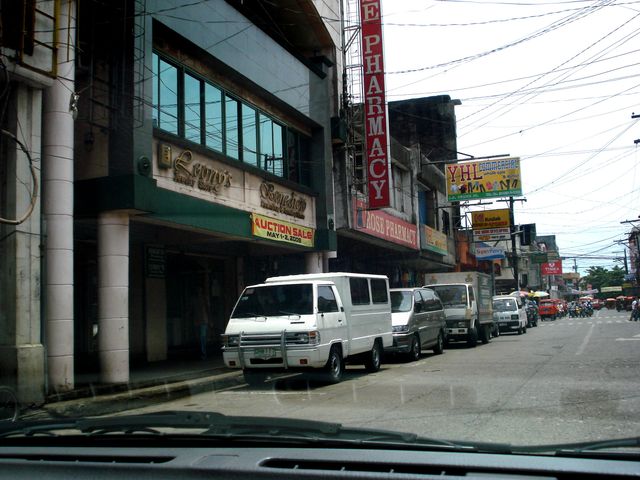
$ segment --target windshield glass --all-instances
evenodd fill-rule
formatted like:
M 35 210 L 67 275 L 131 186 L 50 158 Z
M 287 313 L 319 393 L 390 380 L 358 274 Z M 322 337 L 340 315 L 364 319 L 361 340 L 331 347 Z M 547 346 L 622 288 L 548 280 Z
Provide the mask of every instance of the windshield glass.
M 437 293 L 445 307 L 458 307 L 462 308 L 467 306 L 467 291 L 465 285 L 448 285 L 444 286 L 436 285 L 432 285 L 431 287 Z
M 505 299 L 497 299 L 493 301 L 493 310 L 498 312 L 509 311 L 517 310 L 517 305 L 515 300 Z
M 313 284 L 293 284 L 291 285 L 278 285 L 247 288 L 240 297 L 236 306 L 230 318 L 243 318 L 261 316 L 296 315 L 310 314 L 313 313 Z
M 307 428 L 309 420 L 412 433 L 441 439 L 526 444 L 600 440 L 640 434 L 640 0 L 0 0 L 0 419 L 114 418 L 130 414 L 182 410 L 285 419 Z M 32 441 L 57 440 L 34 434 Z M 225 447 L 241 447 L 230 437 Z
M 391 308 L 392 312 L 407 312 L 411 310 L 413 302 L 413 293 L 409 291 L 394 291 L 390 292 L 391 300 Z

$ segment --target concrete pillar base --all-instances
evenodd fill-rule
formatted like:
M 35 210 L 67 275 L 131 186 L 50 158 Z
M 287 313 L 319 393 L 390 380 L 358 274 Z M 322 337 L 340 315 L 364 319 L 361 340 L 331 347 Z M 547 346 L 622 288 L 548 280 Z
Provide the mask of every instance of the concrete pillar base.
M 15 391 L 21 403 L 25 405 L 29 405 L 34 404 L 39 405 L 44 403 L 45 393 L 44 385 L 42 381 L 44 377 L 44 349 L 42 344 L 28 344 L 17 346 L 6 346 L 0 347 L 0 385 L 9 387 Z

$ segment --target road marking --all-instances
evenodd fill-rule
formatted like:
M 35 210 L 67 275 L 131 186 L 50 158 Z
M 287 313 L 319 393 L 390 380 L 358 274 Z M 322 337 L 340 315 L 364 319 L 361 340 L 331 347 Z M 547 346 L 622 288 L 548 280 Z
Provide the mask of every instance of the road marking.
M 587 344 L 593 332 L 595 325 L 592 324 L 583 341 L 579 348 L 576 352 L 576 355 L 581 355 L 586 347 Z

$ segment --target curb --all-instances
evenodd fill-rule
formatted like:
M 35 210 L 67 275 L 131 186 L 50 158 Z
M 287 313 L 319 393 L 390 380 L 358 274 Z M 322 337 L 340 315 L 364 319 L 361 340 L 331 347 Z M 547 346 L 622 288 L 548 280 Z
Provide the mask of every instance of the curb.
M 218 391 L 227 388 L 244 384 L 244 378 L 241 371 L 234 371 L 203 376 L 199 378 L 175 381 L 167 380 L 160 384 L 156 381 L 152 386 L 127 385 L 125 391 L 114 393 L 89 395 L 79 398 L 51 402 L 44 405 L 38 411 L 26 413 L 20 417 L 27 420 L 42 417 L 79 417 L 104 415 L 143 407 L 148 405 L 151 400 L 161 399 L 165 401 L 180 398 L 198 393 Z

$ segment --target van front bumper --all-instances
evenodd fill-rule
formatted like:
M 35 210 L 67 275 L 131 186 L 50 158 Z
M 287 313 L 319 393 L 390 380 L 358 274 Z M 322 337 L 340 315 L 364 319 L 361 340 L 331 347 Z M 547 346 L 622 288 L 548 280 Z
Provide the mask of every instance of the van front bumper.
M 281 347 L 262 347 L 226 348 L 223 352 L 223 358 L 226 366 L 230 368 L 247 368 L 281 370 L 286 370 L 290 368 L 321 368 L 325 366 L 327 361 L 330 346 L 326 345 L 322 345 L 314 347 L 297 347 L 293 348 L 289 347 L 285 348 L 284 356 Z
M 520 327 L 520 322 L 517 320 L 513 321 L 497 322 L 498 327 L 501 331 L 506 330 L 518 330 Z
M 393 340 L 392 345 L 384 348 L 384 351 L 388 353 L 408 353 L 411 349 L 411 342 L 415 332 L 408 332 L 406 333 L 393 333 Z

